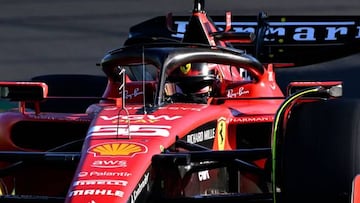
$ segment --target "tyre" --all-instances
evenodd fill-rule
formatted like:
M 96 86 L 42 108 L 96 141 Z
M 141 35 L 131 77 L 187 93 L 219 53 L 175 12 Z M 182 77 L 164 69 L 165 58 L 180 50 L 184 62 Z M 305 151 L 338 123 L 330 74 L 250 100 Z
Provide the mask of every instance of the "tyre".
M 300 104 L 293 108 L 287 123 L 281 146 L 279 146 L 277 166 L 277 179 L 280 184 L 281 191 L 280 196 L 281 202 L 350 202 L 352 182 L 356 174 L 360 173 L 360 101 L 356 100 L 347 100 L 337 99 L 331 100 Z
M 32 81 L 45 82 L 48 86 L 49 89 L 48 96 L 80 97 L 101 97 L 106 87 L 107 83 L 107 78 L 103 76 L 83 75 L 61 75 L 55 74 L 53 75 L 43 75 L 34 77 L 31 79 Z M 78 99 L 49 99 L 42 103 L 41 104 L 41 111 L 60 112 L 64 112 L 81 113 L 85 112 L 88 106 L 99 101 L 99 99 Z

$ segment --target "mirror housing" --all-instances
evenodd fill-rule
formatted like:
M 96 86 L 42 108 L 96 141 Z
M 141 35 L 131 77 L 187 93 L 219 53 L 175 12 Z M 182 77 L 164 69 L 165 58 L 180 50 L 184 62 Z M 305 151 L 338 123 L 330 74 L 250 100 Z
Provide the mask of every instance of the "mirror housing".
M 40 114 L 40 102 L 46 99 L 48 94 L 48 87 L 46 83 L 40 82 L 15 82 L 11 81 L 9 82 L 0 82 L 0 99 L 8 99 L 11 101 L 18 101 L 19 103 L 19 112 L 24 113 L 26 109 L 25 105 L 28 101 L 34 103 L 35 109 L 34 109 L 36 114 Z

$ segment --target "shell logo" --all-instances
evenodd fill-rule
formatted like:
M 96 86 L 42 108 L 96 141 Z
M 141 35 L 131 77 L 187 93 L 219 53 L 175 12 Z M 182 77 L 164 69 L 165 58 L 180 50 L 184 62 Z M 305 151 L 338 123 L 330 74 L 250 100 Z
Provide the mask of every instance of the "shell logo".
M 94 154 L 94 156 L 133 156 L 140 153 L 146 153 L 148 148 L 144 145 L 137 143 L 102 143 L 102 144 L 94 146 L 90 148 L 89 148 L 88 152 Z

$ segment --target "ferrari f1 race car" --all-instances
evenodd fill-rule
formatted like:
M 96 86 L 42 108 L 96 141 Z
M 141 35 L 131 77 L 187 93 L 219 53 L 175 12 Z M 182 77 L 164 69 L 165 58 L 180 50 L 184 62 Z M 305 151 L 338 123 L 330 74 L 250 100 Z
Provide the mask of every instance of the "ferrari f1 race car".
M 223 21 L 212 21 L 205 11 L 203 0 L 195 0 L 192 14 L 189 21 L 181 21 L 183 17 L 170 15 L 155 18 L 132 27 L 123 47 L 110 51 L 101 59 L 100 65 L 107 79 L 102 95 L 75 96 L 50 94 L 54 82 L 65 88 L 70 85 L 55 77 L 39 77 L 44 80 L 0 82 L 1 98 L 19 103 L 17 107 L 8 109 L 0 114 L 0 202 L 126 203 L 197 202 L 360 202 L 360 169 L 359 128 L 360 102 L 342 97 L 343 81 L 291 81 L 285 90 L 278 87 L 274 69 L 324 61 L 359 52 L 359 17 L 312 19 L 268 17 L 263 12 L 256 17 L 235 17 L 244 21 L 231 21 L 231 14 Z M 100 87 L 84 79 L 83 91 Z M 68 100 L 76 100 L 77 113 L 71 110 Z M 318 50 L 327 51 L 328 55 L 314 55 Z

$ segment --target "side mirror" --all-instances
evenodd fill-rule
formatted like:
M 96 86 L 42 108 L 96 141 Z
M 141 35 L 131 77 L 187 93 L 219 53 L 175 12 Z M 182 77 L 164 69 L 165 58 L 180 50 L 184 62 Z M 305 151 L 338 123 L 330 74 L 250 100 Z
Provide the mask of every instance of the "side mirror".
M 47 98 L 48 92 L 48 85 L 42 82 L 0 82 L 0 99 L 8 99 L 11 101 L 18 101 L 19 103 L 19 112 L 24 113 L 26 109 L 25 105 L 27 102 L 31 102 L 35 104 L 35 113 L 38 114 L 40 113 L 40 105 L 39 103 Z
M 327 81 L 325 82 L 292 82 L 288 85 L 287 90 L 287 96 L 289 96 L 301 90 L 305 90 L 303 89 L 319 86 L 320 86 L 324 89 L 322 91 L 328 95 L 327 97 L 341 97 L 342 95 L 342 82 L 340 81 Z
M 39 82 L 0 82 L 0 98 L 4 99 L 8 99 L 12 101 L 40 101 L 44 100 L 47 96 L 48 92 L 48 87 L 45 83 Z

